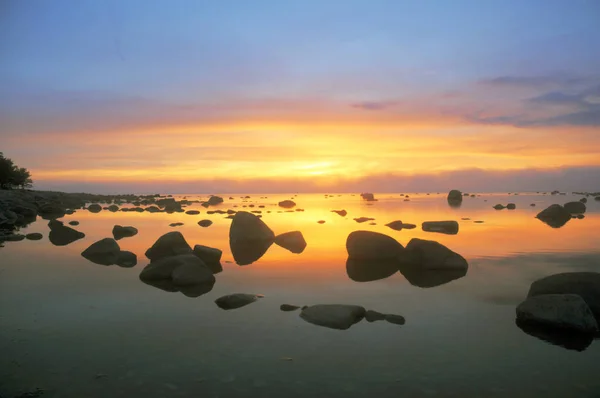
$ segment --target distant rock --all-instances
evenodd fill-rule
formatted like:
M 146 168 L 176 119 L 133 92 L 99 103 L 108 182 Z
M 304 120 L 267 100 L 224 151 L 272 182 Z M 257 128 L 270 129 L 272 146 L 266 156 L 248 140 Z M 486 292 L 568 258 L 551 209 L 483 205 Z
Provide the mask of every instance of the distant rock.
M 562 206 L 558 204 L 553 204 L 536 215 L 536 219 L 537 218 L 548 225 L 554 228 L 559 228 L 563 226 L 570 220 L 571 214 Z
M 384 225 L 386 226 L 394 230 L 395 230 L 399 231 L 403 229 L 403 225 L 402 221 L 398 220 L 396 221 L 391 222 L 387 224 Z
M 506 207 L 508 210 L 512 210 L 516 209 L 516 204 L 512 203 L 508 203 Z
M 404 317 L 400 315 L 390 314 L 386 314 L 385 317 L 385 321 L 386 321 L 390 323 L 400 325 L 404 325 L 405 323 L 406 322 Z
M 347 236 L 346 247 L 349 257 L 353 259 L 386 259 L 395 258 L 402 253 L 403 247 L 401 244 L 391 237 L 380 233 L 369 231 L 354 231 Z
M 363 200 L 370 201 L 378 201 L 375 198 L 373 193 L 362 193 L 360 194 Z
M 120 251 L 120 248 L 117 242 L 111 238 L 105 238 L 96 242 L 91 245 L 81 253 L 82 256 L 92 262 L 103 265 L 112 265 L 116 263 L 118 259 Z
M 71 221 L 70 220 L 69 225 L 76 226 L 80 224 L 79 221 L 77 221 L 73 220 L 75 221 Z
M 108 206 L 107 210 L 109 210 L 111 212 L 117 212 L 119 210 L 119 206 L 118 206 L 114 204 L 109 206 Z
M 207 219 L 203 219 L 198 222 L 198 225 L 205 228 L 208 227 L 214 223 L 211 220 Z
M 310 323 L 320 326 L 341 330 L 345 330 L 349 328 L 353 325 L 361 321 L 366 316 L 366 311 L 363 307 L 354 305 L 330 304 L 322 304 L 320 305 L 315 305 L 304 308 L 300 314 L 301 318 Z
M 300 309 L 300 307 L 298 306 L 286 304 L 282 304 L 280 307 L 280 310 L 286 312 L 294 311 L 298 309 Z
M 516 310 L 517 319 L 522 321 L 538 323 L 553 327 L 565 329 L 570 329 L 585 333 L 594 333 L 598 331 L 598 325 L 589 307 L 586 303 L 580 296 L 573 294 L 547 294 L 530 297 L 519 305 Z
M 579 201 L 575 201 L 573 202 L 569 202 L 565 204 L 563 206 L 566 211 L 571 214 L 581 214 L 585 213 L 586 209 L 586 205 L 583 203 Z
M 576 218 L 579 219 L 584 219 L 585 217 L 585 215 L 583 214 L 577 214 Z
M 585 204 L 586 202 L 587 204 L 587 198 L 584 197 L 579 200 L 579 201 Z
M 40 240 L 44 237 L 43 236 L 41 233 L 28 233 L 30 234 L 26 234 L 25 237 L 28 240 Z
M 85 234 L 65 226 L 61 223 L 50 226 L 50 232 L 48 236 L 49 240 L 53 245 L 58 246 L 64 246 L 74 242 L 85 237 Z
M 191 215 L 196 215 L 200 214 L 200 211 L 196 210 L 189 210 L 185 212 L 186 214 Z
M 535 203 L 531 203 L 530 205 L 531 207 L 535 207 L 537 205 Z
M 161 212 L 160 208 L 156 206 L 150 206 L 144 209 L 147 212 L 154 213 Z
M 281 207 L 286 208 L 292 208 L 296 206 L 296 204 L 294 201 L 290 200 L 283 200 L 285 201 L 281 201 L 277 204 Z
M 117 260 L 115 264 L 121 267 L 126 268 L 134 267 L 137 263 L 137 258 L 136 254 L 129 251 L 120 251 L 118 255 Z
M 588 305 L 597 320 L 600 320 L 600 273 L 592 272 L 567 272 L 552 275 L 538 280 L 532 283 L 527 298 L 532 297 L 551 294 L 572 294 L 580 296 Z
M 497 204 L 494 206 L 492 207 L 497 210 L 501 210 L 505 208 L 505 206 L 501 204 Z
M 224 202 L 223 198 L 218 196 L 210 196 L 210 198 L 205 203 L 209 205 L 210 206 L 212 206 L 220 204 Z
M 358 223 L 363 223 L 368 221 L 375 220 L 374 218 L 366 217 L 361 217 L 352 219 Z
M 166 257 L 184 254 L 192 254 L 192 249 L 186 241 L 180 231 L 174 231 L 162 235 L 145 253 L 146 257 L 153 261 Z
M 290 252 L 298 254 L 303 252 L 307 245 L 307 244 L 301 232 L 299 231 L 293 231 L 278 235 L 274 239 L 274 243 L 290 251 Z
M 87 210 L 93 213 L 98 213 L 102 211 L 102 207 L 98 204 L 92 204 L 88 206 Z
M 318 222 L 316 223 L 323 224 L 327 221 L 323 220 L 319 220 L 320 221 L 316 221 Z
M 239 293 L 228 295 L 218 298 L 215 302 L 219 308 L 226 310 L 236 309 L 243 307 L 256 301 L 263 296 L 251 294 Z
M 403 223 L 402 226 L 403 229 L 415 229 L 417 225 L 408 223 Z
M 222 266 L 220 262 L 222 255 L 222 251 L 218 249 L 202 245 L 194 245 L 193 253 L 203 261 L 211 270 L 215 274 L 220 272 L 223 270 Z
M 119 240 L 123 238 L 130 237 L 137 235 L 138 231 L 135 227 L 131 226 L 127 226 L 115 225 L 113 228 L 112 233 L 115 240 Z
M 331 211 L 343 217 L 345 217 L 347 215 L 347 211 L 345 210 L 333 210 Z
M 365 318 L 369 323 L 382 320 L 384 320 L 386 315 L 373 310 L 367 310 L 365 314 Z
M 175 227 L 182 226 L 185 224 L 181 222 L 176 222 L 174 223 L 169 224 L 170 227 Z
M 422 223 L 422 230 L 428 232 L 434 232 L 454 235 L 458 233 L 459 229 L 459 224 L 455 221 L 428 221 Z
M 22 234 L 12 233 L 13 234 L 6 235 L 2 237 L 1 241 L 16 242 L 21 241 L 26 239 L 26 236 Z
M 460 207 L 462 203 L 463 199 L 463 194 L 461 191 L 457 190 L 451 190 L 448 195 L 447 197 L 447 201 L 451 208 L 452 207 Z M 467 195 L 469 194 L 464 194 Z

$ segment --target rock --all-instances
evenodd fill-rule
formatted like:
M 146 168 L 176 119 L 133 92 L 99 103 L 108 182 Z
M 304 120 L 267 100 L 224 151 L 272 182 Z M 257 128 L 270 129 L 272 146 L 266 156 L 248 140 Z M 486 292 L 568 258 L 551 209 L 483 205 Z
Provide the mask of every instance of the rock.
M 179 286 L 186 286 L 202 284 L 214 284 L 215 280 L 213 273 L 202 261 L 198 262 L 187 261 L 174 269 L 171 275 L 171 278 L 174 285 Z M 186 257 L 190 255 L 182 255 Z
M 417 225 L 408 223 L 403 223 L 402 226 L 403 229 L 415 229 Z
M 41 240 L 43 237 L 44 236 L 40 233 L 30 233 L 25 235 L 25 238 L 29 240 Z
M 587 204 L 587 198 L 584 197 L 579 200 L 579 201 L 585 204 L 586 202 Z
M 417 264 L 424 269 L 433 270 L 462 270 L 466 271 L 468 268 L 468 263 L 463 257 L 438 242 L 434 241 L 413 238 L 409 242 L 400 260 L 405 263 L 410 263 Z
M 497 204 L 494 206 L 492 207 L 497 210 L 501 210 L 505 208 L 505 206 L 501 204 Z
M 403 229 L 404 224 L 399 220 L 388 223 L 388 224 L 384 225 L 386 226 L 394 230 L 395 230 L 399 231 Z
M 578 219 L 584 219 L 585 217 L 585 215 L 583 214 L 579 214 L 575 217 Z
M 120 248 L 117 242 L 111 238 L 105 238 L 94 243 L 81 253 L 83 257 L 97 264 L 106 265 L 112 265 L 116 263 L 120 252 Z
M 547 294 L 530 297 L 519 305 L 516 310 L 517 319 L 521 321 L 543 324 L 547 326 L 565 329 L 570 329 L 585 333 L 595 333 L 598 329 L 598 325 L 589 307 L 586 303 L 580 296 L 573 294 Z
M 296 206 L 296 204 L 294 201 L 290 200 L 283 200 L 285 201 L 281 201 L 277 204 L 281 207 L 286 208 L 292 208 Z
M 119 210 L 119 206 L 118 206 L 114 204 L 109 206 L 108 206 L 107 210 L 109 210 L 111 212 L 117 212 Z
M 516 204 L 512 203 L 508 203 L 506 207 L 508 210 L 512 210 L 516 209 Z
M 137 258 L 136 254 L 129 251 L 120 251 L 118 255 L 117 260 L 115 264 L 121 267 L 128 268 L 133 267 L 138 264 L 137 263 Z
M 390 323 L 400 325 L 404 325 L 405 323 L 405 319 L 404 317 L 400 315 L 390 314 L 386 314 L 385 317 L 385 321 L 389 322 Z
M 160 208 L 156 206 L 150 206 L 144 209 L 144 211 L 152 213 L 161 212 Z
M 531 207 L 535 207 L 537 205 L 535 203 L 531 203 L 530 205 Z
M 280 310 L 283 311 L 287 312 L 294 311 L 300 308 L 299 306 L 291 305 L 287 304 L 283 304 L 280 306 Z
M 50 226 L 50 232 L 48 236 L 49 240 L 53 245 L 58 246 L 64 246 L 74 242 L 85 237 L 84 233 L 77 231 L 69 227 L 67 227 L 61 224 L 56 224 L 58 225 Z
M 422 223 L 422 230 L 428 232 L 434 232 L 454 235 L 458 233 L 459 229 L 459 224 L 455 221 L 429 221 Z
M 198 225 L 205 228 L 211 226 L 213 222 L 212 221 L 208 219 L 203 219 L 205 220 L 200 220 L 198 223 Z
M 573 202 L 569 202 L 564 204 L 564 208 L 568 213 L 573 214 L 581 214 L 585 213 L 586 209 L 586 205 L 583 203 L 579 201 L 575 201 Z
M 354 305 L 330 304 L 323 304 L 319 305 L 315 305 L 303 308 L 299 316 L 306 321 L 313 324 L 339 330 L 345 330 L 349 328 L 353 325 L 361 321 L 366 316 L 366 311 L 363 307 Z
M 39 213 L 43 218 L 48 220 L 60 218 L 64 217 L 66 213 L 66 209 L 61 205 L 57 203 L 41 203 L 38 208 Z
M 447 197 L 447 201 L 451 208 L 452 207 L 460 207 L 462 203 L 463 199 L 463 195 L 461 191 L 457 190 L 451 190 L 448 195 Z
M 362 193 L 360 194 L 363 200 L 370 201 L 378 201 L 375 198 L 373 193 Z
M 356 282 L 368 282 L 387 278 L 398 272 L 398 262 L 396 258 L 378 259 L 369 259 L 353 258 L 349 257 L 346 262 L 346 271 L 349 278 Z
M 12 242 L 16 242 L 24 240 L 26 237 L 25 235 L 21 234 L 17 234 L 13 233 L 2 237 L 2 240 L 5 241 Z
M 238 265 L 247 265 L 257 260 L 263 255 L 273 242 L 274 238 L 274 233 L 263 221 L 253 214 L 243 211 L 234 214 L 229 233 L 230 248 L 235 260 Z
M 573 350 L 581 352 L 588 348 L 594 340 L 594 335 L 590 333 L 583 333 L 572 330 L 553 327 L 538 323 L 530 322 L 524 322 L 517 318 L 515 322 L 520 329 L 527 334 L 542 340 L 551 344 L 557 345 L 569 350 Z
M 145 267 L 140 274 L 140 280 L 146 283 L 166 291 L 174 292 L 180 291 L 185 295 L 191 297 L 197 297 L 212 290 L 215 282 L 215 279 L 213 274 L 206 264 L 196 256 L 192 254 L 182 254 L 161 258 L 152 262 Z
M 303 252 L 307 245 L 307 244 L 301 232 L 299 231 L 293 231 L 278 235 L 274 239 L 274 243 L 290 251 L 290 252 L 298 254 Z
M 87 209 L 91 212 L 94 213 L 98 213 L 102 211 L 102 207 L 98 204 L 94 204 L 96 203 L 89 205 Z
M 174 231 L 163 235 L 154 243 L 152 247 L 147 250 L 145 254 L 151 261 L 158 260 L 165 257 L 181 255 L 182 254 L 192 254 L 192 249 L 186 241 L 180 231 Z
M 218 249 L 202 245 L 194 245 L 193 253 L 205 263 L 211 270 L 215 274 L 220 272 L 223 270 L 222 266 L 220 262 L 222 255 L 222 251 Z
M 595 201 L 600 201 L 600 196 L 597 196 L 595 197 L 594 198 Z
M 373 322 L 383 320 L 385 319 L 385 314 L 383 314 L 373 310 L 367 310 L 365 314 L 365 319 L 369 322 Z
M 176 222 L 174 223 L 169 224 L 170 227 L 175 227 L 182 226 L 185 224 L 181 222 Z
M 358 223 L 363 223 L 368 221 L 375 220 L 374 218 L 365 217 L 361 217 L 352 219 Z
M 252 303 L 258 300 L 261 296 L 258 295 L 239 293 L 228 295 L 218 298 L 215 302 L 219 308 L 226 310 L 237 309 Z
M 354 231 L 347 236 L 346 247 L 349 257 L 353 259 L 388 259 L 395 258 L 401 254 L 403 246 L 394 239 L 386 235 L 375 232 L 367 231 Z
M 74 220 L 72 221 L 71 222 L 70 220 L 69 225 L 75 226 L 79 225 L 79 222 Z
M 559 228 L 565 225 L 571 218 L 571 214 L 562 206 L 557 204 L 553 204 L 536 215 L 536 219 L 537 218 L 548 225 L 554 228 Z
M 138 231 L 135 227 L 131 226 L 125 226 L 115 225 L 113 228 L 112 233 L 115 240 L 119 240 L 123 238 L 130 237 L 137 235 Z
M 600 320 L 600 273 L 592 272 L 567 272 L 552 275 L 535 281 L 531 286 L 527 298 L 532 297 L 550 294 L 572 294 L 580 296 L 588 305 L 597 320 Z
M 333 210 L 331 211 L 343 217 L 345 217 L 347 215 L 347 211 L 345 210 Z
M 319 224 L 323 224 L 327 221 L 323 220 L 320 220 L 316 222 Z
M 186 214 L 191 215 L 196 215 L 200 214 L 200 211 L 196 210 L 189 210 L 185 212 Z

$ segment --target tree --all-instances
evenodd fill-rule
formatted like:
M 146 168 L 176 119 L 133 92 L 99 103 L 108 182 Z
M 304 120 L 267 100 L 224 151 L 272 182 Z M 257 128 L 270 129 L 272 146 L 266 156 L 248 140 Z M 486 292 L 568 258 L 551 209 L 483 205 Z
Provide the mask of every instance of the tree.
M 1 151 L 0 154 L 0 189 L 9 189 L 19 187 L 22 189 L 31 187 L 33 183 L 30 172 L 27 169 L 16 166 L 11 159 L 5 157 Z

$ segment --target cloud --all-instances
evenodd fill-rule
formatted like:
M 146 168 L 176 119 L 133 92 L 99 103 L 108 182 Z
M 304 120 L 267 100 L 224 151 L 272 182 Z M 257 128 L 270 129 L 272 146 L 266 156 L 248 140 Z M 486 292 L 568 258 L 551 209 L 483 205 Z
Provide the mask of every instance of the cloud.
M 371 111 L 376 110 L 382 110 L 387 109 L 397 104 L 397 101 L 366 101 L 368 102 L 363 102 L 357 103 L 352 105 L 352 107 L 360 109 L 369 110 Z
M 582 84 L 584 84 L 589 81 L 589 77 L 584 77 L 567 74 L 558 74 L 556 75 L 528 76 L 502 76 L 480 80 L 479 83 L 483 85 L 502 87 L 540 88 L 546 88 L 550 86 L 572 86 Z

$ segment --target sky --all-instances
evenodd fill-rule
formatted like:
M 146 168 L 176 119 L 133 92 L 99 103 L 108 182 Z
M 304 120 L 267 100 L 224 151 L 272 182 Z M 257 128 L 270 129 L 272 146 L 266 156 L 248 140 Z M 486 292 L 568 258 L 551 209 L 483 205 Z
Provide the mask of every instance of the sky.
M 472 191 L 600 190 L 600 0 L 429 0 L 425 1 L 383 0 L 213 0 L 53 0 L 0 0 L 0 151 L 32 172 L 35 188 L 95 192 L 256 192 L 437 191 L 454 188 Z

